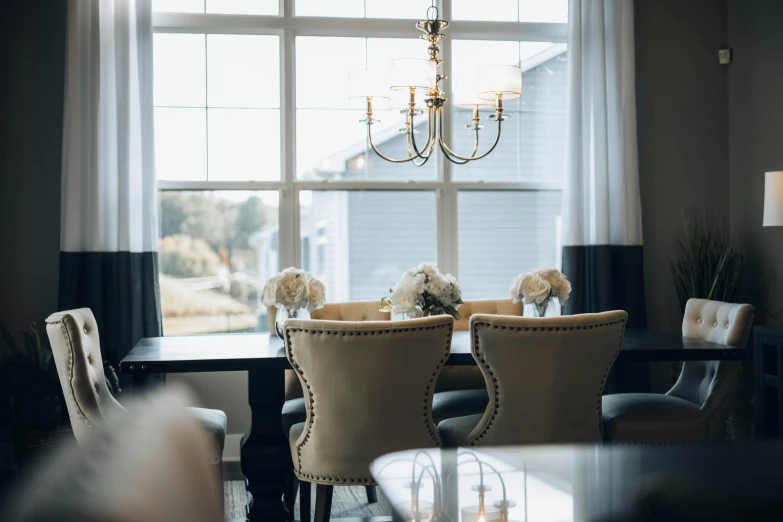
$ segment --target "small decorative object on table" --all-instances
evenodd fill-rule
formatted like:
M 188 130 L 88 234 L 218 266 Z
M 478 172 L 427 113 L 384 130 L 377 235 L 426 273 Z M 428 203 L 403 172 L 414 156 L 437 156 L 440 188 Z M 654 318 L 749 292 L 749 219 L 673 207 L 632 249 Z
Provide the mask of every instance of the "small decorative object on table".
M 568 300 L 571 290 L 571 285 L 566 276 L 556 269 L 546 269 L 533 272 L 520 274 L 513 282 L 511 288 L 511 294 L 514 303 L 523 302 L 525 306 L 523 315 L 531 317 L 555 317 L 561 315 L 561 307 Z
M 442 274 L 435 263 L 423 263 L 406 271 L 395 288 L 390 290 L 390 295 L 381 299 L 381 311 L 399 314 L 406 318 L 414 318 L 424 316 L 449 315 L 456 319 L 460 318 L 458 307 L 463 303 L 461 289 L 456 279 L 450 274 Z
M 294 267 L 289 267 L 270 279 L 264 288 L 262 302 L 267 308 L 276 307 L 275 330 L 278 336 L 283 339 L 282 325 L 287 318 L 308 318 L 311 311 L 321 308 L 325 302 L 325 287 L 323 283 L 315 278 L 309 273 Z

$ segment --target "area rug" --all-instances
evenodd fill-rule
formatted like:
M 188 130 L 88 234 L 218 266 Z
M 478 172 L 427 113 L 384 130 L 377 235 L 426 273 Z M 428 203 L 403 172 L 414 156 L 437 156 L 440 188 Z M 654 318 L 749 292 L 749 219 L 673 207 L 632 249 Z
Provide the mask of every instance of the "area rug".
M 377 491 L 378 503 L 367 504 L 366 492 L 364 487 L 339 486 L 334 488 L 331 515 L 331 519 L 342 518 L 390 516 L 392 512 L 389 503 L 378 487 Z M 224 482 L 225 514 L 226 519 L 245 517 L 245 507 L 247 500 L 247 495 L 244 481 L 228 481 Z M 311 499 L 311 517 L 315 507 L 315 488 L 312 488 Z M 298 497 L 295 509 L 295 519 L 300 520 Z

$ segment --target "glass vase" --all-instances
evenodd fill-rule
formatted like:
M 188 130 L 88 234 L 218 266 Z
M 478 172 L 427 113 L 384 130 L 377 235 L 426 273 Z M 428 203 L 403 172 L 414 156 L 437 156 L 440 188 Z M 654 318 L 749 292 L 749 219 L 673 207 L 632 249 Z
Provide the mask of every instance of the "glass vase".
M 401 314 L 402 319 L 414 319 L 424 317 L 422 309 L 416 308 L 410 312 L 405 313 Z
M 290 310 L 282 306 L 278 306 L 275 321 L 275 332 L 279 338 L 284 340 L 284 334 L 283 327 L 285 320 L 290 318 L 297 319 L 310 319 L 310 314 L 307 309 L 303 308 Z
M 562 315 L 561 305 L 559 300 L 557 297 L 551 296 L 546 300 L 539 304 L 535 303 L 527 304 L 524 307 L 523 317 L 558 317 Z

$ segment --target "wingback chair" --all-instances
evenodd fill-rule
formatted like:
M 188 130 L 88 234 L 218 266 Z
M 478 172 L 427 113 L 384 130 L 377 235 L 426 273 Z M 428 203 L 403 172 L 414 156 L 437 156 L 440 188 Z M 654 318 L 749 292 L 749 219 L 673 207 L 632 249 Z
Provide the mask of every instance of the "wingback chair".
M 391 321 L 391 313 L 380 311 L 379 301 L 365 301 L 363 302 L 328 303 L 319 309 L 312 311 L 310 315 L 312 320 L 349 321 Z M 284 433 L 288 433 L 294 424 L 305 422 L 306 418 L 306 408 L 304 400 L 302 387 L 296 374 L 293 370 L 287 370 L 285 374 L 285 402 L 282 412 L 282 421 Z M 291 490 L 286 493 L 286 502 L 292 509 L 298 486 L 297 481 L 293 481 Z M 268 311 L 269 331 L 274 333 L 277 309 L 272 307 Z M 368 486 L 366 490 L 368 502 L 373 503 L 377 501 L 377 495 L 374 486 Z
M 97 323 L 90 309 L 84 308 L 54 313 L 46 319 L 46 327 L 71 423 L 77 442 L 81 445 L 85 444 L 91 431 L 104 420 L 106 415 L 125 411 L 124 407 L 112 396 L 105 382 Z M 223 411 L 198 408 L 188 408 L 191 414 L 212 436 L 213 442 L 208 460 L 216 469 L 217 476 L 221 476 L 222 458 L 226 429 L 226 415 Z
M 437 377 L 450 353 L 453 319 L 446 315 L 399 322 L 375 321 L 360 322 L 307 320 L 288 320 L 284 326 L 286 354 L 305 390 L 306 422 L 293 425 L 288 435 L 295 473 L 301 484 L 300 499 L 301 521 L 310 521 L 310 483 L 316 484 L 316 522 L 328 522 L 330 513 L 332 490 L 335 485 L 375 485 L 369 467 L 372 460 L 388 452 L 441 445 L 431 414 L 432 397 Z
M 484 413 L 489 400 L 483 376 L 479 368 L 472 366 L 460 366 L 446 365 L 443 370 L 436 384 L 436 393 L 433 400 L 433 414 L 436 424 L 445 419 Z M 459 307 L 460 319 L 454 322 L 454 331 L 468 331 L 471 317 L 476 314 L 488 314 L 520 317 L 523 313 L 523 303 L 515 303 L 510 299 L 498 299 L 494 300 L 486 300 L 466 301 Z
M 605 439 L 617 443 L 684 444 L 716 442 L 724 439 L 727 412 L 738 380 L 741 367 L 741 361 L 688 361 L 683 364 L 682 371 L 676 383 L 665 395 L 634 393 L 606 395 L 603 399 L 603 418 Z M 689 299 L 686 305 L 682 328 L 682 337 L 705 340 L 740 348 L 745 348 L 753 323 L 754 308 L 747 304 L 736 304 L 700 299 Z
M 607 376 L 620 350 L 627 317 L 624 310 L 594 314 L 586 314 L 549 318 L 531 318 L 485 315 L 474 315 L 470 321 L 473 355 L 484 377 L 490 402 L 483 413 L 444 420 L 437 426 L 445 447 L 526 444 L 573 443 L 593 443 L 602 441 L 601 410 L 601 397 Z

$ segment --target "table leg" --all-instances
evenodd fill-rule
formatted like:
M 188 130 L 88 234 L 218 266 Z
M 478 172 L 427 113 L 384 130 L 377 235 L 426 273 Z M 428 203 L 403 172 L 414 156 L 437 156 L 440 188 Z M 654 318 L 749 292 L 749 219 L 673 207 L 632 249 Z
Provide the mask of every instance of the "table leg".
M 284 401 L 284 370 L 250 370 L 248 377 L 248 393 L 251 410 L 251 428 L 243 438 L 241 446 L 241 469 L 247 480 L 247 489 L 249 496 L 248 520 L 261 520 L 273 522 L 281 522 L 293 520 L 293 515 L 283 501 L 283 494 L 290 485 L 293 474 L 293 466 L 287 437 L 283 433 L 281 422 L 281 411 Z

